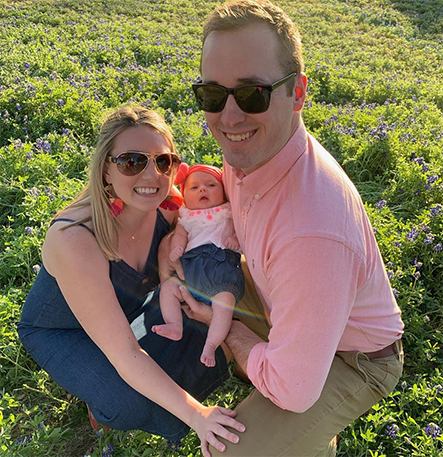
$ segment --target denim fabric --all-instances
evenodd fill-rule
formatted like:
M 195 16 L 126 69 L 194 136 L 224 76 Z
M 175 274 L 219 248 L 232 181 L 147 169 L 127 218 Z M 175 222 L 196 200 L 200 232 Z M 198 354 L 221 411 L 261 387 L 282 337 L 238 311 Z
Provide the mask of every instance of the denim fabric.
M 213 244 L 205 244 L 192 249 L 184 254 L 181 259 L 183 267 L 187 287 L 196 299 L 210 305 L 211 301 L 210 298 L 223 291 L 231 292 L 235 297 L 238 303 L 244 295 L 245 285 L 244 275 L 241 266 L 241 258 L 240 254 L 231 250 L 219 248 Z
M 18 329 L 19 336 L 24 346 L 39 365 L 57 382 L 65 389 L 87 403 L 98 422 L 120 430 L 140 429 L 173 440 L 179 440 L 188 433 L 189 427 L 177 418 L 133 389 L 122 379 L 103 353 L 86 334 L 69 308 L 55 280 L 42 266 L 25 303 Z M 169 225 L 159 211 L 151 247 L 144 274 L 140 274 L 124 262 L 110 262 L 110 277 L 123 310 L 140 345 L 182 388 L 201 401 L 228 377 L 226 360 L 222 350 L 216 351 L 217 365 L 213 368 L 207 368 L 199 360 L 206 339 L 207 327 L 188 319 L 184 314 L 184 329 L 183 338 L 176 342 L 159 336 L 151 331 L 152 325 L 164 323 L 159 306 L 157 251 L 160 240 L 169 231 Z

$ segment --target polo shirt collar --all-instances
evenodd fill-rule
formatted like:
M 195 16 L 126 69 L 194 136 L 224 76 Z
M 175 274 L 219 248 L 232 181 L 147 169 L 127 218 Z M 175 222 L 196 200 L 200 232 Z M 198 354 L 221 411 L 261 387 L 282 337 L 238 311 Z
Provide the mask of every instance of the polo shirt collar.
M 255 198 L 260 198 L 278 183 L 289 171 L 294 165 L 300 157 L 307 149 L 307 132 L 302 119 L 295 132 L 283 148 L 265 164 L 246 176 L 240 169 L 231 168 L 236 177 L 236 185 L 242 184 L 247 191 L 258 196 Z

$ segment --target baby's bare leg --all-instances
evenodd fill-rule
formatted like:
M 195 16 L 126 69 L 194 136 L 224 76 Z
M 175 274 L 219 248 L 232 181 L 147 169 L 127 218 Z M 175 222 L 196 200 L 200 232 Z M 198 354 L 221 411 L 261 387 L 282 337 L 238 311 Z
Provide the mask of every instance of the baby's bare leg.
M 213 312 L 212 320 L 209 329 L 205 345 L 200 359 L 202 363 L 209 367 L 214 367 L 216 362 L 215 355 L 215 351 L 225 339 L 229 331 L 231 325 L 233 312 L 235 304 L 235 298 L 233 294 L 229 292 L 221 292 L 213 297 L 211 297 Z
M 160 307 L 165 324 L 152 326 L 152 331 L 159 335 L 176 341 L 182 339 L 183 329 L 183 325 L 181 309 L 181 294 L 178 288 L 180 284 L 173 277 L 162 283 L 160 294 Z

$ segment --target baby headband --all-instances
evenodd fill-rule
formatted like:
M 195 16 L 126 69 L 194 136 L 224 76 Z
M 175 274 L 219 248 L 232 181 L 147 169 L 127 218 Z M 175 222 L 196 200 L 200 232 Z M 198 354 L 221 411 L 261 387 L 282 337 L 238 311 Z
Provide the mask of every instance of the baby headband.
M 176 185 L 180 185 L 182 194 L 184 191 L 184 184 L 189 175 L 195 172 L 204 172 L 209 174 L 215 177 L 218 181 L 222 183 L 222 178 L 223 172 L 219 168 L 212 166 L 200 164 L 194 165 L 190 167 L 185 163 L 181 163 L 178 170 L 174 183 Z

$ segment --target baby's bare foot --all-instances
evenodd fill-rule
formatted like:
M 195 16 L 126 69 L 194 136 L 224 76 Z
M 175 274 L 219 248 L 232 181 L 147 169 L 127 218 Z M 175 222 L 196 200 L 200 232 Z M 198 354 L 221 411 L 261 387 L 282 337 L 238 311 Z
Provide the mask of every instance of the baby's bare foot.
M 155 333 L 166 338 L 176 341 L 181 340 L 183 331 L 181 324 L 171 323 L 169 324 L 155 325 L 150 329 Z
M 215 353 L 216 347 L 210 343 L 206 343 L 203 350 L 200 360 L 200 361 L 208 367 L 214 367 L 216 364 Z

